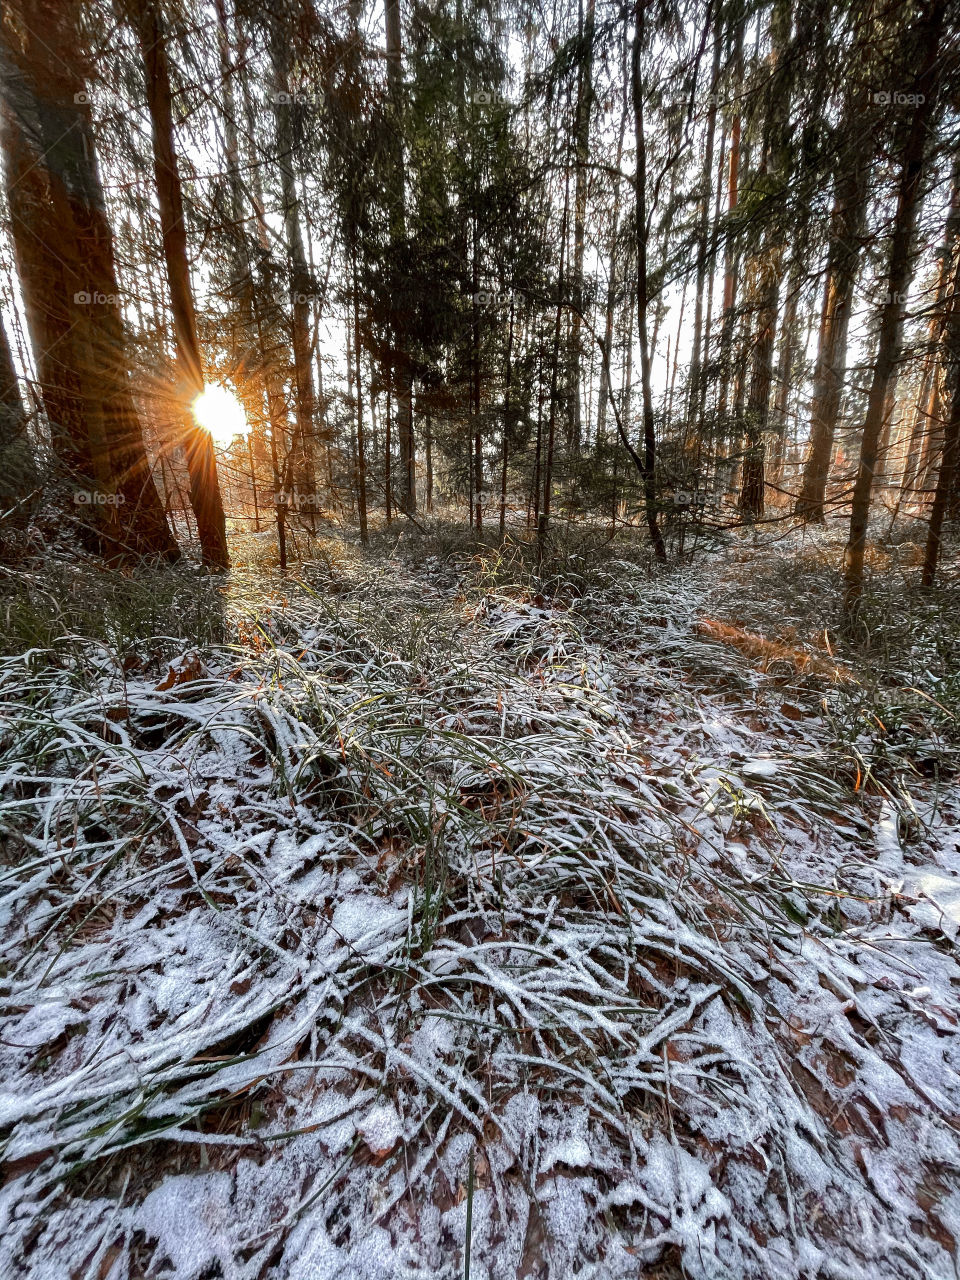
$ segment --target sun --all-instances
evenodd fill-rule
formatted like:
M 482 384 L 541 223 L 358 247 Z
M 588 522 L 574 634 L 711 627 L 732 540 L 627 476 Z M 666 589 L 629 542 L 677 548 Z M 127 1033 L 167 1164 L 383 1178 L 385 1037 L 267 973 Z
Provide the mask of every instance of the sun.
M 221 385 L 214 384 L 206 386 L 193 402 L 192 409 L 198 425 L 209 431 L 215 447 L 227 449 L 236 437 L 248 435 L 250 427 L 246 420 L 243 407 L 233 392 Z

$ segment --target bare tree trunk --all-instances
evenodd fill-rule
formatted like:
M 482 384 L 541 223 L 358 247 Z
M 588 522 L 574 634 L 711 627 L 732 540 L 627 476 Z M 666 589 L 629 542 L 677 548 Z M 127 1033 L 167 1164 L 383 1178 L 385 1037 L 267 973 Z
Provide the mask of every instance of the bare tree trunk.
M 863 572 L 872 483 L 874 478 L 887 387 L 899 353 L 904 299 L 912 273 L 911 252 L 926 165 L 927 136 L 939 88 L 937 64 L 938 47 L 944 21 L 947 0 L 930 0 L 917 24 L 918 52 L 923 64 L 914 81 L 918 105 L 912 113 L 901 153 L 898 197 L 888 260 L 888 295 L 880 316 L 878 343 L 862 436 L 859 462 L 853 495 L 850 530 L 845 555 L 844 621 L 849 627 L 857 622 L 863 586 Z
M 718 20 L 714 36 L 714 48 L 711 75 L 711 85 L 702 173 L 697 249 L 694 324 L 693 341 L 689 372 L 689 398 L 687 415 L 691 424 L 698 421 L 697 407 L 700 401 L 700 386 L 702 379 L 702 352 L 704 341 L 704 294 L 708 257 L 708 229 L 713 177 L 713 161 L 718 104 L 717 99 L 724 26 Z
M 768 427 L 778 295 L 778 284 L 783 255 L 782 246 L 777 245 L 767 251 L 756 267 L 759 306 L 746 419 L 746 436 L 739 504 L 740 511 L 748 521 L 763 518 L 765 501 L 765 466 L 766 432 Z
M 644 449 L 642 474 L 646 521 L 655 557 L 659 562 L 666 562 L 666 552 L 658 521 L 656 501 L 656 441 L 651 379 L 651 359 L 647 325 L 648 293 L 647 247 L 649 230 L 646 203 L 646 144 L 643 123 L 643 88 L 641 68 L 645 29 L 645 0 L 636 0 L 634 40 L 631 63 L 631 79 L 636 157 L 636 195 L 637 311 L 643 405 L 643 437 Z
M 432 432 L 429 408 L 425 415 L 425 441 L 426 463 L 426 503 L 427 511 L 433 513 L 433 470 L 432 447 Z
M 386 396 L 386 410 L 384 452 L 384 470 L 385 510 L 386 522 L 389 527 L 392 521 L 392 496 L 391 453 L 392 443 L 391 439 L 392 413 L 391 393 L 388 385 Z
M 550 383 L 550 396 L 545 455 L 542 474 L 542 500 L 539 507 L 537 527 L 537 542 L 538 556 L 541 560 L 545 552 L 551 514 L 554 461 L 562 321 L 564 309 L 564 296 L 566 287 L 567 239 L 569 212 L 569 170 L 567 170 L 564 186 L 564 201 L 560 239 L 560 250 Z
M 502 417 L 501 479 L 500 494 L 499 533 L 502 540 L 505 533 L 509 443 L 510 399 L 512 372 L 512 357 L 515 315 L 515 305 L 513 297 L 511 298 L 505 367 L 505 390 Z
M 575 168 L 573 284 L 573 311 L 571 319 L 571 343 L 573 399 L 572 446 L 574 453 L 579 451 L 582 441 L 581 373 L 582 365 L 581 334 L 584 299 L 583 277 L 584 263 L 586 208 L 590 129 L 594 97 L 593 74 L 595 23 L 595 0 L 587 0 L 585 17 L 583 11 L 583 0 L 580 0 L 579 32 L 582 40 L 575 118 Z
M 310 318 L 314 295 L 314 284 L 307 261 L 300 221 L 300 203 L 293 163 L 298 123 L 297 116 L 303 109 L 290 83 L 288 35 L 280 21 L 275 21 L 271 33 L 271 56 L 278 97 L 275 101 L 277 160 L 280 178 L 285 236 L 289 258 L 289 278 L 291 314 L 291 342 L 294 364 L 296 429 L 291 446 L 291 456 L 284 470 L 296 492 L 302 490 L 312 497 L 316 491 L 314 447 L 316 404 L 312 372 L 312 353 L 310 337 Z
M 391 235 L 396 245 L 406 236 L 405 197 L 406 181 L 402 134 L 403 116 L 402 29 L 400 0 L 385 0 L 385 30 L 388 86 L 393 114 L 394 142 L 394 186 L 391 216 Z M 409 515 L 416 514 L 416 461 L 413 416 L 413 380 L 409 354 L 403 333 L 397 333 L 396 386 L 395 390 L 397 431 L 400 459 L 403 510 Z
M 16 373 L 5 327 L 0 319 L 0 513 L 6 514 L 13 508 L 22 504 L 36 486 L 37 476 L 30 439 L 27 430 L 27 416 L 20 393 Z M 21 511 L 21 519 L 27 514 Z
M 721 365 L 717 410 L 718 430 L 725 433 L 728 397 L 732 370 L 731 359 L 736 318 L 735 312 L 738 254 L 732 237 L 727 237 L 724 256 L 724 285 L 719 344 Z M 733 215 L 739 200 L 739 177 L 741 157 L 741 114 L 738 106 L 734 112 L 731 126 L 727 186 L 727 215 Z M 743 70 L 743 28 L 739 25 L 735 33 L 734 74 L 737 95 L 742 92 Z M 718 453 L 722 449 L 718 440 Z
M 912 427 L 901 485 L 901 497 L 924 487 L 929 466 L 930 447 L 936 434 L 935 425 L 940 416 L 939 407 L 941 384 L 939 351 L 945 326 L 946 315 L 944 304 L 951 278 L 951 263 L 956 253 L 960 251 L 960 150 L 953 162 L 950 205 L 940 250 L 941 263 L 933 311 L 928 324 L 928 334 L 918 395 L 914 408 Z
M 955 252 L 955 263 L 948 311 L 945 319 L 947 367 L 951 384 L 950 412 L 946 422 L 936 488 L 930 515 L 921 580 L 922 587 L 933 587 L 940 554 L 944 523 L 953 497 L 955 500 L 960 474 L 960 252 Z
M 481 417 L 481 380 L 478 302 L 479 292 L 479 262 L 477 222 L 475 216 L 472 222 L 472 255 L 473 293 L 471 339 L 471 422 L 473 433 L 473 456 L 471 468 L 471 491 L 475 493 L 475 521 L 477 529 L 482 528 L 483 514 L 483 467 Z
M 366 546 L 368 539 L 366 469 L 362 385 L 360 312 L 359 305 L 359 285 L 355 244 L 351 248 L 351 257 L 353 292 L 353 352 L 355 365 L 356 421 L 357 500 L 360 536 L 362 545 Z
M 774 395 L 774 427 L 771 469 L 775 483 L 780 484 L 785 457 L 788 426 L 788 414 L 798 327 L 797 318 L 799 295 L 804 272 L 803 265 L 799 260 L 794 264 L 789 281 L 782 322 L 776 388 Z
M 855 140 L 853 154 L 848 154 L 837 175 L 826 274 L 810 415 L 810 442 L 795 514 L 821 524 L 825 514 L 824 501 L 846 370 L 847 334 L 857 272 L 868 191 L 869 151 L 861 140 Z M 860 111 L 859 103 L 850 110 Z M 847 128 L 856 127 L 851 119 Z
M 627 41 L 624 33 L 623 47 L 624 67 L 624 100 L 621 111 L 615 166 L 609 249 L 609 264 L 605 311 L 604 346 L 608 358 L 601 363 L 595 438 L 598 445 L 606 440 L 606 415 L 611 390 L 610 379 L 618 280 L 617 266 L 621 203 L 621 167 L 623 155 L 627 116 L 627 97 L 629 90 L 629 79 L 626 73 Z
M 120 311 L 112 232 L 107 219 L 84 83 L 78 66 L 80 5 L 74 0 L 37 0 L 27 6 L 8 2 L 0 34 L 0 84 L 6 187 L 16 257 L 44 408 L 49 421 L 54 452 L 73 484 L 77 505 L 92 522 L 100 549 L 113 560 L 157 554 L 171 560 L 179 555 L 154 480 L 131 390 L 129 355 Z M 107 500 L 83 503 L 84 491 L 93 489 Z
M 193 297 L 190 282 L 182 192 L 174 140 L 171 90 L 164 25 L 156 0 L 143 0 L 137 13 L 137 30 L 144 66 L 147 102 L 152 126 L 154 165 L 164 253 L 176 342 L 179 389 L 183 402 L 183 440 L 190 479 L 190 500 L 195 514 L 203 559 L 208 566 L 217 570 L 228 567 L 225 519 L 211 435 L 191 420 L 189 404 L 202 392 L 204 384 Z
M 739 508 L 745 519 L 753 521 L 764 517 L 766 453 L 780 280 L 785 253 L 784 230 L 778 217 L 767 214 L 760 251 L 751 263 L 752 299 L 756 304 L 757 321 L 753 349 Z M 791 13 L 787 0 L 775 0 L 770 16 L 770 51 L 759 176 L 765 177 L 769 173 L 780 183 L 787 181 L 789 166 L 784 139 L 791 106 L 790 86 L 781 77 L 781 64 L 791 28 Z

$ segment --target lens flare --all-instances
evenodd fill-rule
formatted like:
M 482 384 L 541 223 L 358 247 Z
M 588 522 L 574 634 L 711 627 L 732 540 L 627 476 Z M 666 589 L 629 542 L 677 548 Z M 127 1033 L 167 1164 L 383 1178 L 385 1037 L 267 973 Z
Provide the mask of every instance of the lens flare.
M 238 437 L 247 435 L 250 430 L 241 404 L 235 395 L 225 387 L 215 384 L 206 387 L 193 403 L 193 412 L 198 425 L 210 432 L 215 447 L 226 448 Z

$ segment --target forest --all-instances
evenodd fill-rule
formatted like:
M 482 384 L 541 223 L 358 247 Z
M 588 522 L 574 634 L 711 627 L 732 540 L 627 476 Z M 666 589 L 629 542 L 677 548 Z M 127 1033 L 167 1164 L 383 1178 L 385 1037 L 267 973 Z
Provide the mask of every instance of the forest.
M 0 0 L 0 1277 L 34 1280 L 957 1280 L 960 1260 L 960 6 L 944 0 Z

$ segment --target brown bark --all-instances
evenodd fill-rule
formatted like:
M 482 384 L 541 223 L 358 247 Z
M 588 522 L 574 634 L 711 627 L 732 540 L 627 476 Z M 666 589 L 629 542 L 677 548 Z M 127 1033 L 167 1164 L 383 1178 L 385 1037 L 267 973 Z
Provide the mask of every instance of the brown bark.
M 179 555 L 154 480 L 130 386 L 130 364 L 119 301 L 112 232 L 108 222 L 82 75 L 78 65 L 80 7 L 76 0 L 37 0 L 29 5 L 8 4 L 0 38 L 0 88 L 3 98 L 3 143 L 6 184 L 15 250 L 43 403 L 56 456 L 78 494 L 91 489 L 101 500 L 74 506 L 93 523 L 101 551 L 113 560 L 156 554 L 171 560 Z
M 509 433 L 510 423 L 510 403 L 512 372 L 512 359 L 515 317 L 515 303 L 511 297 L 505 367 L 505 388 L 501 430 L 502 435 L 501 458 L 501 480 L 499 526 L 500 538 L 505 535 L 506 504 L 508 481 Z
M 937 57 L 947 0 L 929 0 L 917 24 L 917 54 L 922 63 L 913 85 L 918 102 L 906 130 L 901 151 L 897 205 L 889 251 L 887 275 L 888 295 L 880 314 L 877 350 L 862 435 L 858 468 L 853 495 L 850 529 L 845 555 L 844 621 L 849 627 L 857 621 L 863 586 L 864 561 L 871 496 L 887 389 L 900 349 L 903 301 L 912 274 L 911 253 L 925 170 L 927 138 L 939 87 Z
M 284 227 L 289 263 L 291 322 L 291 347 L 293 352 L 296 427 L 291 446 L 291 456 L 285 469 L 293 489 L 314 497 L 316 493 L 315 462 L 315 433 L 316 399 L 313 380 L 310 323 L 314 284 L 306 256 L 300 219 L 300 203 L 293 163 L 296 140 L 297 113 L 303 110 L 290 83 L 289 66 L 289 36 L 279 21 L 272 29 L 271 52 L 276 87 L 281 97 L 275 104 L 277 158 L 280 177 Z
M 911 432 L 901 485 L 901 499 L 909 493 L 922 492 L 925 487 L 931 453 L 940 416 L 941 383 L 940 352 L 946 317 L 945 301 L 951 278 L 951 262 L 960 245 L 960 151 L 954 158 L 949 209 L 940 250 L 941 262 L 933 311 L 928 324 L 928 335 L 918 395 L 914 408 Z
M 655 471 L 656 467 L 656 442 L 651 377 L 651 362 L 647 323 L 648 299 L 648 279 L 647 256 L 649 227 L 646 203 L 646 145 L 643 121 L 643 88 L 641 64 L 645 31 L 645 0 L 637 0 L 635 10 L 635 30 L 631 63 L 631 79 L 636 157 L 635 189 L 636 195 L 636 250 L 638 335 L 640 351 L 643 412 L 643 466 L 641 472 L 643 484 L 646 522 L 655 557 L 660 562 L 666 562 L 666 552 L 657 516 Z
M 746 418 L 746 428 L 739 508 L 744 517 L 749 520 L 761 519 L 764 513 L 766 433 L 768 429 L 778 297 L 778 284 L 783 255 L 782 245 L 772 246 L 756 266 L 756 293 L 758 308 Z
M 571 444 L 574 452 L 579 451 L 582 442 L 581 369 L 582 362 L 581 335 L 584 294 L 583 282 L 590 126 L 594 99 L 593 72 L 595 25 L 595 0 L 587 0 L 585 16 L 581 0 L 580 17 L 580 32 L 583 43 L 579 72 L 579 80 L 575 116 L 575 166 L 573 283 L 573 310 L 571 320 L 571 354 L 572 358 L 573 416 L 571 427 Z
M 192 421 L 189 405 L 203 391 L 203 372 L 189 269 L 182 190 L 174 138 L 171 83 L 166 48 L 165 24 L 156 0 L 144 0 L 134 12 L 144 67 L 147 103 L 151 120 L 155 178 L 160 212 L 163 249 L 177 349 L 178 391 L 183 410 L 183 441 L 190 480 L 190 499 L 196 518 L 203 561 L 215 570 L 228 567 L 225 519 L 211 434 Z
M 388 90 L 390 95 L 394 130 L 394 184 L 391 219 L 391 235 L 395 246 L 401 243 L 406 237 L 405 192 L 406 181 L 402 130 L 403 118 L 402 29 L 400 0 L 385 0 L 385 30 Z M 403 334 L 397 334 L 395 361 L 396 383 L 395 387 L 397 436 L 400 456 L 402 509 L 409 515 L 416 515 L 416 461 L 413 416 L 413 381 L 409 355 Z
M 744 518 L 751 521 L 763 518 L 765 503 L 765 469 L 780 279 L 785 252 L 783 226 L 775 208 L 773 213 L 767 213 L 761 246 L 751 264 L 751 298 L 757 317 L 754 336 L 745 424 L 745 438 L 739 508 Z M 772 181 L 776 193 L 784 189 L 788 175 L 788 162 L 785 152 L 785 125 L 790 109 L 790 91 L 779 74 L 790 31 L 791 17 L 786 0 L 775 0 L 770 19 L 771 51 L 769 61 L 763 137 L 759 174 L 762 180 Z
M 855 131 L 862 106 L 851 102 L 845 129 L 850 130 L 851 146 L 844 151 L 836 179 L 824 293 L 810 411 L 810 439 L 796 511 L 797 515 L 815 522 L 824 522 L 824 501 L 846 370 L 847 333 L 857 274 L 868 191 L 869 151 Z
M 566 282 L 566 262 L 569 209 L 569 170 L 564 183 L 564 201 L 560 239 L 560 255 L 557 288 L 557 302 L 555 311 L 550 383 L 548 422 L 542 471 L 542 497 L 537 518 L 537 544 L 538 558 L 542 559 L 545 552 L 551 514 L 554 458 L 555 452 L 559 370 L 562 323 Z M 538 431 L 538 460 L 540 449 L 540 440 Z
M 365 436 L 363 418 L 360 311 L 359 304 L 359 284 L 356 253 L 356 246 L 351 246 L 351 257 L 353 292 L 353 346 L 356 405 L 356 473 L 358 515 L 361 544 L 366 545 L 368 541 L 367 497 L 365 443 Z
M 708 237 L 710 204 L 713 179 L 713 162 L 718 104 L 717 99 L 724 26 L 718 21 L 714 36 L 714 46 L 711 79 L 710 100 L 708 111 L 701 186 L 697 248 L 693 338 L 689 374 L 688 418 L 691 424 L 698 422 L 702 373 L 702 351 L 704 344 L 704 293 L 707 270 L 709 241 Z
M 952 501 L 956 500 L 960 468 L 960 250 L 955 250 L 952 285 L 945 325 L 947 368 L 951 389 L 950 409 L 945 425 L 937 482 L 929 520 L 921 582 L 924 587 L 933 587 L 940 554 L 944 524 Z
M 721 368 L 717 407 L 718 429 L 725 433 L 727 408 L 732 370 L 733 337 L 737 319 L 735 313 L 737 268 L 739 257 L 732 234 L 728 233 L 724 254 L 724 282 L 719 345 Z M 729 221 L 738 207 L 742 124 L 740 110 L 736 108 L 733 115 L 729 148 L 727 186 L 727 212 Z M 739 94 L 742 90 L 743 70 L 743 31 L 740 25 L 735 32 L 734 69 L 735 92 Z M 723 442 L 718 441 L 718 453 Z

